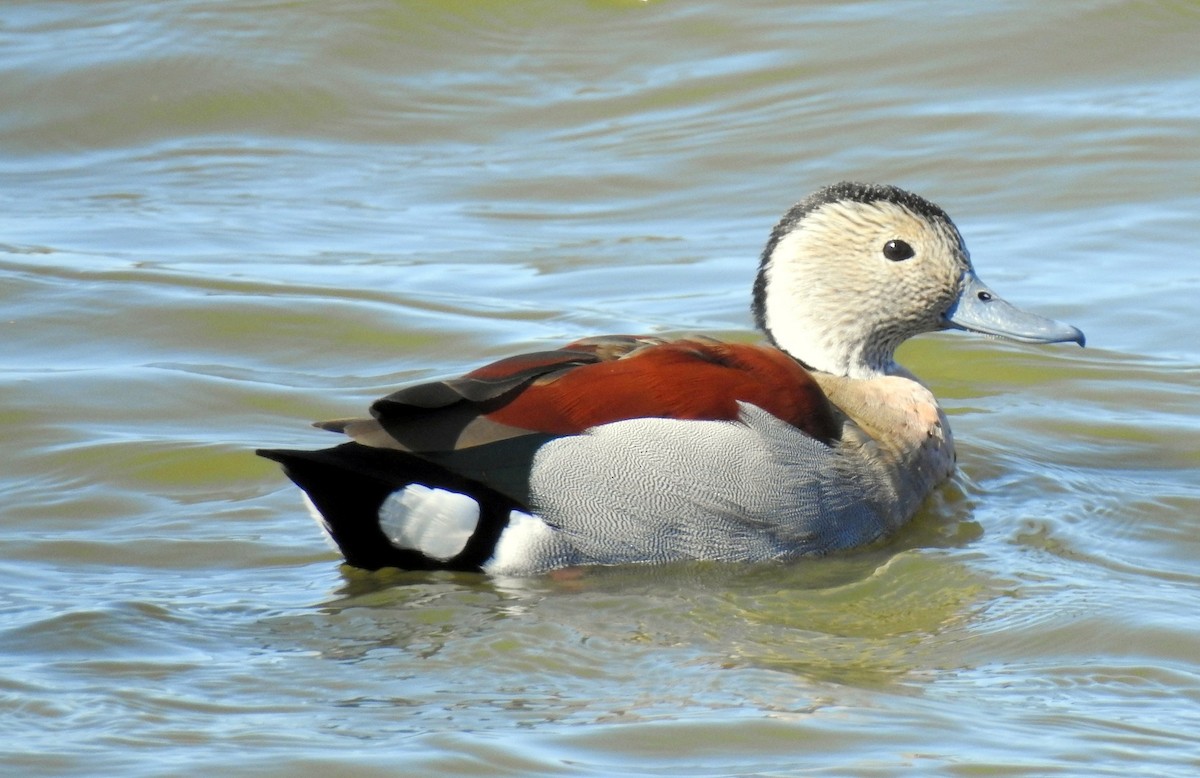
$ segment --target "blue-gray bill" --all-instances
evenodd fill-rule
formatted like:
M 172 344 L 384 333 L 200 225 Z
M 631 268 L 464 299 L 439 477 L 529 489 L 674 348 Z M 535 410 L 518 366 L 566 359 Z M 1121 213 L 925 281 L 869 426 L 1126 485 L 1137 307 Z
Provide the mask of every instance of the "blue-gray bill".
M 1074 342 L 1085 346 L 1085 336 L 1079 329 L 1071 325 L 1022 310 L 1004 300 L 979 279 L 973 271 L 968 270 L 964 276 L 959 300 L 944 314 L 944 329 L 959 329 L 1029 343 L 1047 343 Z

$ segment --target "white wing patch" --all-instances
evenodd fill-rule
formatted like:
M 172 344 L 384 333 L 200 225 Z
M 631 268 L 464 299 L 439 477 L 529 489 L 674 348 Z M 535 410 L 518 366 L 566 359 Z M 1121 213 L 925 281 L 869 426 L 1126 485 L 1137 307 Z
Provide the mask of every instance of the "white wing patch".
M 466 495 L 438 488 L 432 488 L 419 484 L 410 485 L 388 496 L 379 509 L 380 528 L 396 548 L 413 550 L 432 558 L 445 561 L 460 553 L 476 529 L 480 515 L 480 505 L 472 498 Z

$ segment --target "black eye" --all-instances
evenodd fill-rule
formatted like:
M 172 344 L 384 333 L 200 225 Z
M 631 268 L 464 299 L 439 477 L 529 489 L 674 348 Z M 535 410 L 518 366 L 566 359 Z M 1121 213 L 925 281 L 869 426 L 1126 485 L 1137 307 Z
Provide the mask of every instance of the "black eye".
M 885 243 L 883 247 L 883 254 L 889 261 L 902 261 L 913 257 L 915 253 L 912 247 L 906 241 L 894 239 Z

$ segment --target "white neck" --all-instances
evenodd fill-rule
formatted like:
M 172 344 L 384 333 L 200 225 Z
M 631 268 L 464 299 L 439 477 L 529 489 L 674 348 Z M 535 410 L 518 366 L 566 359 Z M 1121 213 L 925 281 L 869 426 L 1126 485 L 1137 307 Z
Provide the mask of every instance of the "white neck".
M 872 378 L 894 373 L 898 369 L 894 359 L 894 351 L 904 339 L 899 330 L 890 336 L 873 321 L 874 311 L 887 310 L 888 300 L 879 298 L 869 287 L 855 288 L 855 279 L 839 263 L 806 261 L 797 256 L 806 249 L 803 233 L 792 233 L 778 242 L 770 259 L 759 272 L 766 275 L 759 283 L 762 289 L 759 323 L 777 346 L 813 369 L 835 375 L 857 378 Z M 855 300 L 855 306 L 847 305 L 847 299 Z
M 896 373 L 901 368 L 895 363 L 893 349 L 869 349 L 864 341 L 850 342 L 844 339 L 842 326 L 816 317 L 800 315 L 794 310 L 782 316 L 772 316 L 771 306 L 767 305 L 764 325 L 769 335 L 778 347 L 812 369 L 834 375 L 860 379 L 869 379 Z

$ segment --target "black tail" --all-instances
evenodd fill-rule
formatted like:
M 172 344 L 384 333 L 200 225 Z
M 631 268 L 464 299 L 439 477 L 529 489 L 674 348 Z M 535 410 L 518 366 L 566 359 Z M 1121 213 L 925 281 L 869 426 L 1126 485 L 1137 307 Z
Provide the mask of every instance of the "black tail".
M 437 464 L 402 451 L 376 448 L 349 442 L 335 447 L 316 451 L 292 450 L 258 450 L 257 454 L 282 464 L 285 474 L 307 494 L 323 517 L 327 530 L 351 566 L 372 570 L 388 567 L 419 570 L 438 569 L 477 571 L 490 558 L 500 535 L 507 525 L 511 510 L 527 510 L 519 502 L 477 481 L 463 477 Z M 387 496 L 412 484 L 444 489 L 469 496 L 478 503 L 480 515 L 476 529 L 460 552 L 446 560 L 432 558 L 415 550 L 394 546 L 380 527 L 380 509 Z

